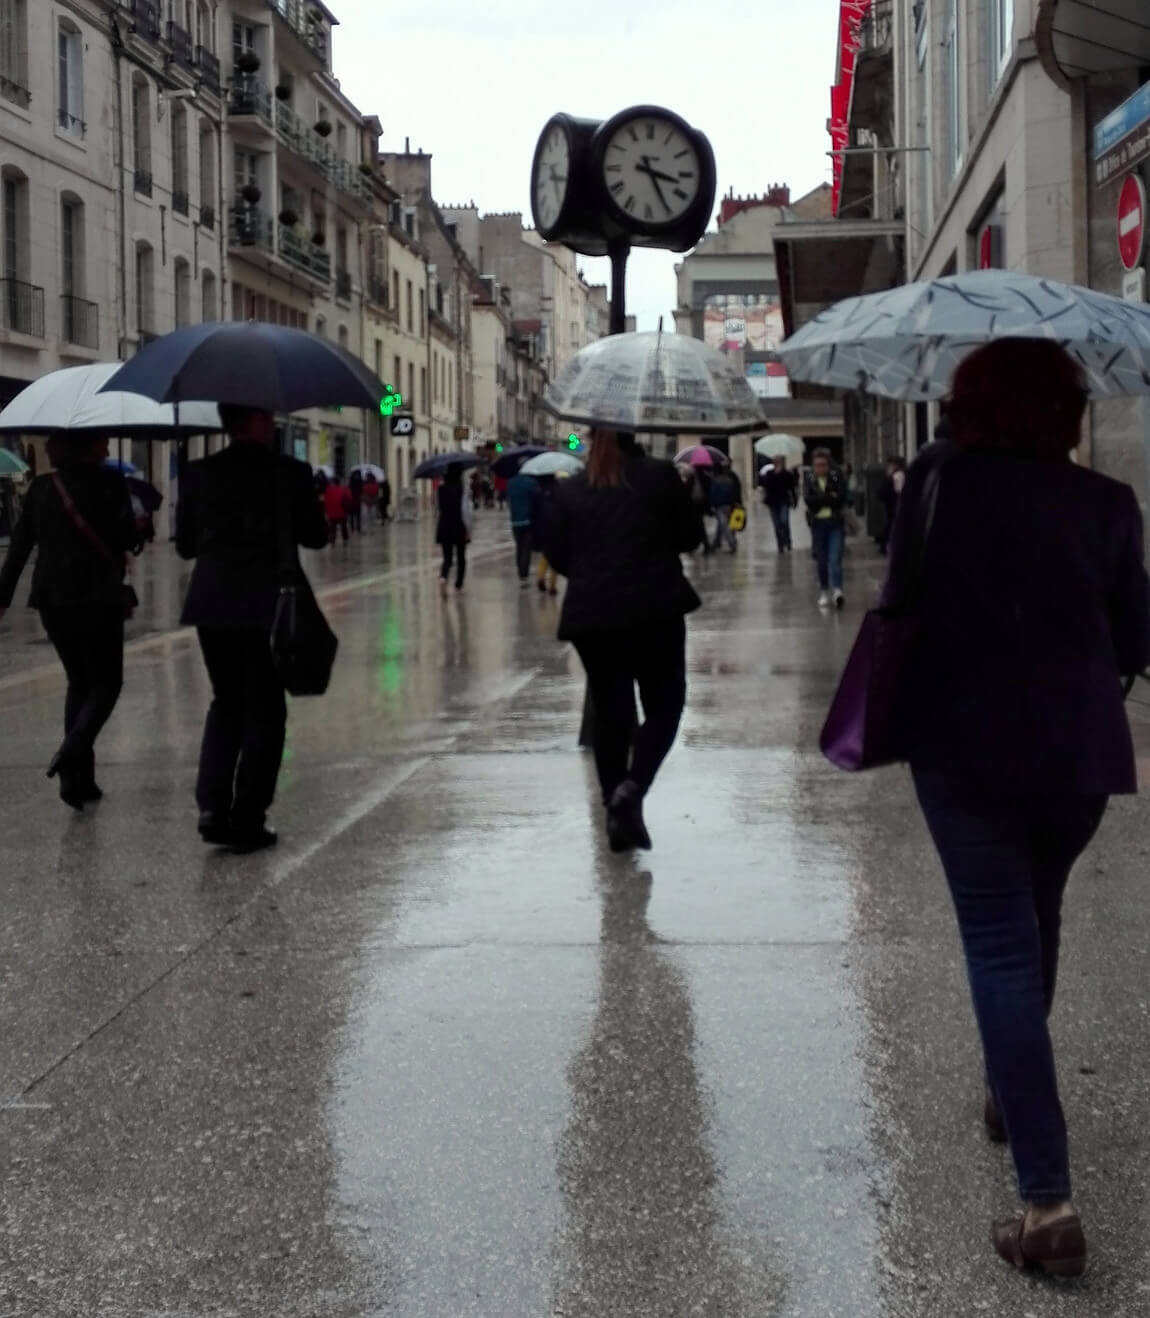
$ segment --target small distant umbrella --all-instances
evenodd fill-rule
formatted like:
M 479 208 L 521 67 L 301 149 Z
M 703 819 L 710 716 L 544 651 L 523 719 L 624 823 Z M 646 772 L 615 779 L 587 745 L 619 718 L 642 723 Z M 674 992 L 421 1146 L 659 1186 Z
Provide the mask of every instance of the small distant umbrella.
M 6 448 L 0 448 L 0 477 L 20 477 L 29 471 L 29 466 L 17 454 Z
M 707 467 L 729 464 L 729 457 L 719 449 L 713 446 L 700 444 L 693 446 L 676 454 L 674 461 L 681 465 L 697 467 Z
M 366 480 L 370 475 L 380 482 L 385 478 L 385 473 L 382 468 L 374 464 L 367 463 L 360 464 L 352 468 L 350 474 L 358 473 Z
M 491 465 L 492 472 L 496 475 L 504 477 L 514 476 L 520 469 L 523 463 L 527 460 L 551 451 L 544 446 L 534 445 L 524 445 L 505 450 Z
M 787 467 L 796 467 L 802 465 L 806 454 L 806 443 L 800 437 L 784 433 L 773 433 L 760 438 L 754 445 L 755 452 L 760 456 L 769 458 L 784 457 Z
M 570 452 L 555 451 L 542 453 L 526 461 L 519 469 L 520 474 L 535 477 L 543 477 L 575 474 L 583 469 L 584 463 Z
M 413 479 L 441 479 L 450 467 L 472 468 L 480 465 L 480 459 L 472 454 L 448 453 L 433 456 L 418 464 L 411 474 Z

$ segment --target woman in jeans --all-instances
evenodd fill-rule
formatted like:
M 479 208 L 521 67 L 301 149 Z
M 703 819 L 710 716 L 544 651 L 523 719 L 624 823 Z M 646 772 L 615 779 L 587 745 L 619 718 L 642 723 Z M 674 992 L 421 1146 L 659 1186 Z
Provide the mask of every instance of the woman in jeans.
M 547 559 L 568 581 L 558 637 L 573 642 L 585 667 L 595 712 L 593 742 L 611 849 L 618 852 L 651 846 L 641 805 L 675 739 L 686 697 L 685 615 L 700 606 L 700 600 L 684 576 L 679 555 L 693 551 L 704 541 L 703 521 L 672 463 L 647 457 L 631 435 L 595 429 L 586 470 L 557 485 L 545 535 Z M 645 721 L 635 732 L 635 685 L 642 699 Z
M 846 478 L 841 469 L 833 467 L 828 449 L 817 449 L 812 458 L 812 472 L 806 482 L 804 497 L 817 562 L 820 591 L 818 602 L 820 608 L 842 608 L 844 604 L 843 581 L 843 558 L 845 539 L 845 513 L 849 498 Z
M 60 799 L 77 811 L 103 797 L 95 779 L 95 741 L 115 708 L 122 685 L 124 640 L 126 555 L 138 546 L 139 536 L 127 485 L 121 473 L 103 466 L 108 442 L 78 437 L 51 439 L 48 452 L 55 472 L 35 478 L 30 488 L 0 576 L 0 619 L 11 605 L 20 576 L 34 548 L 38 550 L 28 606 L 36 609 L 65 670 L 68 682 L 65 706 L 65 738 L 48 767 L 49 778 L 58 776 Z
M 938 463 L 937 498 L 922 565 L 921 633 L 905 681 L 905 749 L 926 821 L 937 846 L 955 906 L 986 1066 L 985 1121 L 991 1139 L 1009 1140 L 1025 1213 L 994 1224 L 993 1247 L 1008 1262 L 1071 1275 L 1082 1272 L 1087 1251 L 1082 1225 L 1073 1207 L 1066 1130 L 1047 1020 L 1055 997 L 1062 899 L 1072 868 L 1098 828 L 1111 794 L 1136 792 L 1135 761 L 1119 680 L 1150 663 L 1150 585 L 1143 564 L 1142 518 L 1132 489 L 1071 462 L 1088 396 L 1076 362 L 1051 341 L 1006 339 L 981 348 L 959 366 L 946 412 L 951 440 L 926 449 L 909 472 L 894 531 L 888 600 L 898 598 L 921 542 L 923 483 Z

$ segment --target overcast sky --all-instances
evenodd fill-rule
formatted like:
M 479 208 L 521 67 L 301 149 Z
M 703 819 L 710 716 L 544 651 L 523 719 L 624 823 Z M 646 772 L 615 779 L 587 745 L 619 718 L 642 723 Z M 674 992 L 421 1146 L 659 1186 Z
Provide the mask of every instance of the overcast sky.
M 836 49 L 837 0 L 731 0 L 715 4 L 693 0 L 589 0 L 559 7 L 544 0 L 420 0 L 399 6 L 374 0 L 329 0 L 341 23 L 335 32 L 334 67 L 343 89 L 365 113 L 377 113 L 384 126 L 384 150 L 403 150 L 405 140 L 433 155 L 433 191 L 442 206 L 475 202 L 483 213 L 521 210 L 530 225 L 529 174 L 535 142 L 546 120 L 558 110 L 601 120 L 630 105 L 649 102 L 672 108 L 709 136 L 717 157 L 718 195 L 762 193 L 772 183 L 788 183 L 795 197 L 829 179 L 827 120 Z M 652 329 L 675 305 L 674 254 L 635 252 L 630 259 L 627 310 L 639 316 L 639 329 Z M 607 262 L 580 258 L 591 282 L 610 282 Z

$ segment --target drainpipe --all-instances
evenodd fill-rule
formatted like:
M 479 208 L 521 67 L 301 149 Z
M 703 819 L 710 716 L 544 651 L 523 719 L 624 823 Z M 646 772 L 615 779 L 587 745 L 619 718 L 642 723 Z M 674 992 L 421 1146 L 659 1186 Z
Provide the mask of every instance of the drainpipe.
M 123 45 L 117 21 L 113 15 L 111 26 L 111 44 L 114 57 L 118 130 L 116 142 L 116 172 L 118 184 L 118 219 L 120 235 L 119 321 L 117 355 L 120 360 L 125 360 L 128 331 L 127 234 L 126 225 L 127 220 L 124 103 L 122 79 L 123 68 L 122 53 Z

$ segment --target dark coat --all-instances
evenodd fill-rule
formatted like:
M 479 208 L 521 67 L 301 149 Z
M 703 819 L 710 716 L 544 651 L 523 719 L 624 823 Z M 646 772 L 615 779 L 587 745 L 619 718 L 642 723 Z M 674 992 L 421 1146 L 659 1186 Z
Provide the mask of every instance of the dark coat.
M 559 630 L 561 640 L 601 631 L 635 628 L 680 617 L 698 608 L 702 602 L 684 576 L 679 555 L 694 550 L 704 539 L 703 519 L 671 462 L 654 460 L 636 448 L 626 449 L 624 483 L 618 487 L 591 487 L 583 473 L 557 483 L 543 549 L 550 564 L 569 580 Z
M 98 464 L 72 464 L 57 473 L 82 517 L 110 552 L 102 555 L 77 527 L 65 509 L 51 475 L 38 476 L 31 484 L 23 504 L 23 512 L 13 531 L 6 560 L 0 573 L 0 607 L 9 608 L 22 572 L 34 548 L 38 548 L 29 604 L 34 608 L 71 608 L 88 603 L 122 606 L 122 585 L 125 575 L 124 556 L 140 544 L 128 487 L 122 474 Z
M 1150 664 L 1150 584 L 1144 567 L 1142 518 L 1131 488 L 1067 461 L 1043 461 L 990 453 L 955 453 L 949 446 L 931 445 L 910 468 L 895 526 L 887 601 L 898 598 L 909 569 L 924 482 L 931 464 L 944 456 L 935 517 L 926 552 L 920 643 L 906 673 L 904 733 L 909 761 L 947 771 L 1000 796 L 1128 793 L 1136 791 L 1134 753 L 1118 679 Z
M 268 630 L 271 625 L 282 577 L 277 526 L 277 489 L 283 489 L 291 511 L 293 544 L 318 549 L 328 544 L 327 529 L 309 465 L 256 444 L 234 443 L 221 452 L 187 466 L 177 510 L 177 550 L 184 559 L 196 559 L 182 617 L 184 624 L 210 627 Z
M 798 486 L 797 473 L 785 470 L 779 472 L 772 465 L 761 479 L 764 502 L 770 508 L 797 507 L 798 501 Z
M 438 521 L 437 525 L 436 542 L 440 545 L 464 543 L 469 537 L 464 512 L 465 489 L 461 481 L 457 483 L 444 483 L 437 490 Z
M 832 466 L 828 474 L 826 489 L 821 489 L 813 473 L 807 477 L 804 490 L 804 500 L 806 505 L 808 521 L 813 523 L 821 510 L 829 508 L 834 522 L 841 523 L 850 497 L 846 475 L 840 468 Z

